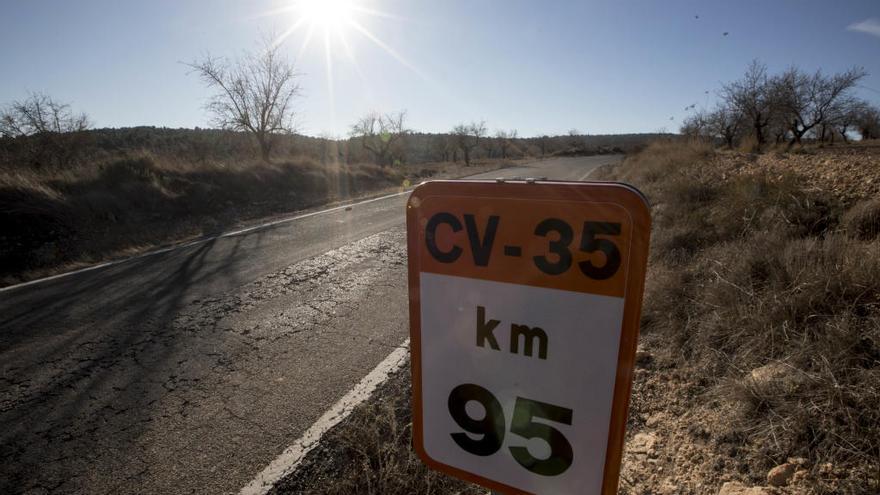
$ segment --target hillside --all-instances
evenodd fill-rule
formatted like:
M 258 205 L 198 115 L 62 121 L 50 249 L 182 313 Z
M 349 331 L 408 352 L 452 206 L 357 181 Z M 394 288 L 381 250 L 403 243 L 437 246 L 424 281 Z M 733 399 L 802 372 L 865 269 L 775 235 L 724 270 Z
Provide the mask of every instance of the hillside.
M 625 493 L 712 493 L 726 485 L 722 493 L 735 494 L 740 487 L 757 486 L 750 493 L 876 493 L 880 486 L 880 235 L 880 204 L 877 193 L 880 176 L 880 146 L 874 143 L 849 146 L 815 147 L 759 155 L 733 152 L 716 152 L 703 146 L 653 146 L 605 176 L 637 184 L 652 199 L 655 225 L 642 325 L 640 365 L 636 375 L 630 415 L 630 435 L 621 486 Z

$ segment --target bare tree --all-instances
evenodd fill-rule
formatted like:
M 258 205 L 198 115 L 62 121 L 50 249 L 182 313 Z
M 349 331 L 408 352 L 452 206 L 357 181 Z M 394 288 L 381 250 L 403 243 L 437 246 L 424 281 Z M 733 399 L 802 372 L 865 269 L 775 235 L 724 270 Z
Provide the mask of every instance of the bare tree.
M 515 129 L 509 131 L 501 130 L 496 131 L 495 137 L 496 137 L 501 154 L 501 159 L 506 159 L 508 150 L 513 146 L 513 141 L 517 138 L 518 134 L 517 130 Z
M 743 126 L 743 119 L 741 114 L 734 109 L 727 106 L 720 105 L 706 117 L 708 131 L 714 137 L 722 138 L 729 149 L 733 149 L 735 141 L 738 137 Z
M 452 133 L 456 147 L 462 151 L 466 166 L 470 166 L 470 160 L 473 149 L 478 145 L 480 140 L 487 134 L 487 129 L 484 120 L 478 123 L 472 122 L 469 124 L 459 124 L 453 128 Z
M 550 138 L 548 135 L 543 135 L 538 138 L 538 139 L 541 156 L 542 158 L 545 157 L 545 156 Z
M 572 150 L 576 151 L 583 148 L 583 140 L 581 134 L 579 130 L 575 128 L 571 128 L 568 132 L 568 145 Z
M 703 139 L 709 136 L 709 125 L 708 116 L 703 111 L 699 111 L 691 115 L 685 117 L 680 128 L 680 133 L 683 135 L 693 139 Z
M 829 111 L 826 120 L 836 133 L 840 135 L 844 142 L 849 142 L 849 130 L 857 128 L 858 118 L 868 104 L 864 101 L 851 96 L 843 97 L 833 105 Z
M 32 93 L 24 100 L 12 102 L 8 107 L 0 111 L 0 135 L 7 137 L 18 137 L 46 133 L 64 133 L 84 131 L 89 128 L 90 123 L 86 114 L 72 112 L 69 104 L 59 102 L 42 93 Z
M 401 111 L 396 113 L 382 114 L 374 111 L 367 114 L 351 126 L 350 135 L 353 139 L 358 140 L 363 148 L 371 153 L 378 164 L 387 166 L 393 164 L 394 160 L 395 145 L 399 143 L 409 131 L 405 127 L 406 111 Z
M 870 104 L 865 103 L 858 111 L 855 122 L 857 128 L 863 139 L 876 139 L 880 138 L 880 108 Z
M 826 127 L 832 124 L 830 120 L 835 113 L 841 113 L 847 106 L 844 102 L 858 82 L 867 75 L 863 69 L 854 68 L 832 76 L 825 76 L 819 70 L 813 74 L 807 74 L 796 68 L 792 67 L 776 78 L 774 84 L 780 111 L 789 118 L 792 137 L 789 143 L 789 147 L 801 142 L 803 136 L 818 126 Z
M 202 59 L 186 64 L 193 69 L 207 86 L 218 90 L 205 107 L 214 114 L 214 124 L 223 129 L 248 132 L 254 136 L 259 146 L 262 159 L 268 163 L 273 144 L 273 135 L 291 133 L 295 131 L 293 101 L 300 93 L 299 75 L 291 61 L 284 58 L 277 43 L 268 36 L 256 52 L 246 53 L 235 62 L 207 55 Z
M 448 134 L 437 134 L 435 135 L 430 135 L 429 140 L 431 144 L 431 153 L 430 151 L 431 160 L 442 161 L 446 162 L 450 161 L 454 147 L 453 139 Z
M 75 161 L 82 152 L 90 138 L 85 132 L 91 125 L 86 114 L 73 112 L 68 104 L 59 102 L 44 93 L 31 93 L 26 99 L 12 102 L 6 108 L 0 109 L 0 137 L 16 138 L 14 146 L 19 150 L 31 166 L 41 167 L 46 165 L 64 167 Z
M 772 115 L 776 108 L 771 82 L 767 75 L 767 70 L 765 65 L 755 60 L 750 64 L 742 78 L 726 85 L 722 89 L 722 95 L 727 105 L 735 109 L 746 118 L 759 146 L 765 144 L 766 140 L 765 129 L 769 125 Z

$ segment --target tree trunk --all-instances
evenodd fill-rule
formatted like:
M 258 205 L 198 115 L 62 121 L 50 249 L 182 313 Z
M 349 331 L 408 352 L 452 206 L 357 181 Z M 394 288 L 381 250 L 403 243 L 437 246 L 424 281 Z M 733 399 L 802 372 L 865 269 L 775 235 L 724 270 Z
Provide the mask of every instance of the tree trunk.
M 270 157 L 271 145 L 267 137 L 259 134 L 256 135 L 256 136 L 260 149 L 261 157 L 264 162 L 269 163 L 270 161 Z
M 754 127 L 755 135 L 759 149 L 762 148 L 765 143 L 765 137 L 763 131 L 763 126 L 760 121 L 760 118 L 754 120 Z
M 796 143 L 802 146 L 802 140 L 801 142 L 802 134 L 807 131 L 800 132 L 795 127 L 792 131 L 792 137 L 788 144 L 788 149 L 791 149 Z
M 466 167 L 469 167 L 470 165 L 469 149 L 468 148 L 464 148 L 463 150 L 465 163 Z

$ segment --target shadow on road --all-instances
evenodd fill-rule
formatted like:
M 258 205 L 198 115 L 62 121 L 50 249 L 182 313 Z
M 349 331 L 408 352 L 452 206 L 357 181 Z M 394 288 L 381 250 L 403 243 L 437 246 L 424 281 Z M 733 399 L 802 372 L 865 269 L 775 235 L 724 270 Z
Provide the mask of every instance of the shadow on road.
M 100 456 L 137 457 L 139 452 L 126 451 L 157 417 L 172 419 L 182 411 L 166 398 L 186 365 L 181 351 L 192 345 L 199 326 L 180 331 L 173 323 L 185 306 L 195 303 L 208 288 L 241 286 L 234 267 L 246 260 L 242 244 L 260 243 L 261 232 L 223 240 L 219 247 L 217 238 L 189 248 L 173 251 L 68 278 L 43 287 L 5 294 L 0 306 L 0 358 L 2 370 L 0 394 L 0 493 L 15 493 L 32 489 L 75 491 L 81 477 L 93 477 L 89 467 Z

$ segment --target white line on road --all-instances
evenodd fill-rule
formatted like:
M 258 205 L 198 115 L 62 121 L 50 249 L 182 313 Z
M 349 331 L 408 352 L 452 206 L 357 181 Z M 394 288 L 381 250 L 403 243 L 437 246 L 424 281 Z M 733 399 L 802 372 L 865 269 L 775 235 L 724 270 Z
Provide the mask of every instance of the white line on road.
M 216 239 L 235 236 L 263 229 L 277 225 L 309 217 L 332 212 L 342 209 L 387 199 L 409 193 L 408 190 L 354 203 L 346 204 L 324 210 L 317 211 L 277 220 L 247 228 L 220 234 L 163 248 L 126 258 L 97 264 L 79 269 L 0 288 L 0 293 L 23 287 L 37 284 L 94 270 L 152 256 L 209 242 Z
M 264 495 L 270 491 L 278 481 L 295 471 L 297 467 L 307 454 L 318 445 L 323 434 L 347 417 L 355 407 L 370 397 L 377 387 L 385 381 L 389 375 L 400 368 L 406 361 L 409 349 L 409 338 L 390 354 L 311 426 L 301 437 L 274 460 L 247 485 L 240 491 L 239 495 Z
M 599 166 L 598 166 L 591 169 L 578 179 L 578 181 L 582 181 L 589 177 Z

